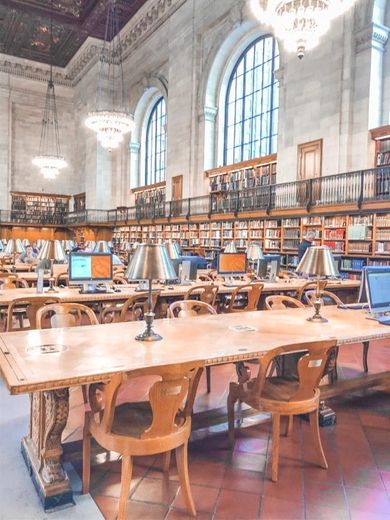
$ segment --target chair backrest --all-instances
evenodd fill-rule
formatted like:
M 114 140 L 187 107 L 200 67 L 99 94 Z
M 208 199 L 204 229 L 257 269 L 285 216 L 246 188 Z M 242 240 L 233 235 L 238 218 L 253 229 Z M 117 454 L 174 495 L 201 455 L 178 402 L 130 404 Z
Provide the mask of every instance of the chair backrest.
M 69 276 L 67 272 L 61 272 L 63 273 L 58 273 L 55 277 L 55 286 L 61 286 L 59 285 L 69 286 Z
M 304 304 L 298 300 L 289 296 L 283 295 L 271 295 L 266 297 L 265 301 L 265 305 L 266 309 L 271 310 L 280 310 L 288 308 L 295 308 L 304 307 Z
M 18 276 L 19 275 L 14 274 L 6 273 L 0 273 L 0 285 L 2 289 L 13 289 L 23 287 L 28 287 L 28 284 L 24 285 L 25 280 L 20 283 L 19 285 L 18 281 L 20 280 Z
M 306 292 L 307 291 L 316 289 L 317 285 L 317 281 L 307 281 L 301 288 L 297 290 L 296 297 L 298 300 L 303 301 L 303 297 Z M 327 284 L 327 280 L 320 280 L 320 290 L 324 290 Z
M 209 274 L 205 273 L 202 273 L 198 275 L 198 280 L 204 282 L 208 282 L 213 281 L 213 279 Z
M 70 327 L 84 325 L 97 325 L 98 321 L 94 312 L 88 307 L 84 305 L 75 303 L 57 303 L 44 306 L 37 311 L 36 318 L 36 324 L 38 329 L 47 328 L 55 328 Z
M 189 300 L 193 299 L 198 300 L 213 306 L 215 305 L 217 295 L 218 291 L 218 286 L 214 285 L 198 285 L 192 287 L 188 290 L 184 296 L 184 300 Z
M 265 383 L 268 370 L 273 359 L 278 356 L 291 353 L 306 352 L 299 358 L 297 366 L 298 380 L 297 392 L 290 397 L 290 401 L 297 401 L 309 399 L 313 397 L 321 379 L 324 375 L 330 353 L 337 348 L 337 344 L 336 340 L 328 340 L 326 341 L 310 342 L 292 345 L 288 345 L 271 350 L 259 359 L 260 366 L 256 382 L 256 388 L 261 398 L 261 393 Z
M 233 290 L 229 303 L 226 309 L 226 312 L 246 311 L 250 311 L 257 310 L 258 304 L 264 284 L 258 283 L 252 283 L 254 284 L 249 284 L 238 287 Z M 244 294 L 246 298 L 246 302 L 242 303 L 240 299 Z
M 7 323 L 6 330 L 8 331 L 33 330 L 41 327 L 37 327 L 37 313 L 43 306 L 60 301 L 59 298 L 51 296 L 43 296 L 39 297 L 31 297 L 33 298 L 24 297 L 15 299 L 8 305 L 7 312 Z M 19 322 L 19 327 L 15 327 L 14 317 L 16 309 L 23 313 Z M 29 324 L 25 326 L 24 323 L 24 318 L 23 314 L 25 314 Z
M 120 322 L 133 321 L 143 319 L 144 315 L 147 311 L 148 294 L 147 292 L 143 292 L 132 296 L 125 301 L 121 309 L 119 320 Z M 154 312 L 159 296 L 161 291 L 152 291 L 152 311 Z
M 321 301 L 323 305 L 342 305 L 343 303 L 339 297 L 331 291 L 323 290 L 321 293 Z M 308 303 L 313 306 L 316 299 L 316 291 L 314 290 L 310 290 L 305 293 L 305 297 Z
M 186 429 L 188 436 L 191 422 L 191 416 L 193 404 L 202 369 L 199 363 L 193 362 L 169 366 L 138 370 L 133 372 L 128 377 L 124 374 L 117 374 L 113 376 L 110 382 L 89 385 L 89 400 L 94 421 L 107 433 L 111 431 L 117 395 L 121 385 L 127 379 L 132 379 L 142 376 L 157 376 L 160 380 L 152 382 L 148 392 L 150 405 L 152 412 L 152 422 L 137 439 L 141 440 L 159 438 L 162 443 L 165 437 L 174 434 L 180 434 L 180 430 Z
M 193 317 L 206 314 L 217 314 L 216 310 L 212 306 L 207 303 L 199 301 L 193 300 L 183 300 L 174 302 L 169 306 L 167 314 L 169 318 L 174 318 Z

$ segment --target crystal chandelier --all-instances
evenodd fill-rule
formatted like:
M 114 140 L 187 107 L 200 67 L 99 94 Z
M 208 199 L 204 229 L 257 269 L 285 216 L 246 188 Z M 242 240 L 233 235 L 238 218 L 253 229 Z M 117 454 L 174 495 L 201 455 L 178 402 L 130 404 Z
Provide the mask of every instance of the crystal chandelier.
M 50 19 L 50 75 L 47 88 L 44 112 L 43 117 L 39 150 L 39 154 L 32 159 L 32 164 L 38 167 L 43 175 L 47 179 L 55 179 L 61 169 L 66 167 L 67 163 L 61 154 L 59 135 L 56 101 L 54 84 L 53 79 L 53 54 L 52 50 L 53 44 L 53 25 L 52 21 L 53 1 Z
M 134 127 L 134 119 L 132 115 L 126 111 L 124 99 L 124 85 L 122 61 L 122 54 L 115 0 L 109 0 L 107 10 L 107 14 L 104 43 L 102 49 L 99 59 L 99 74 L 96 101 L 96 111 L 89 113 L 85 122 L 87 127 L 96 132 L 98 140 L 103 147 L 109 150 L 117 148 L 123 140 L 124 135 L 132 131 Z
M 356 0 L 268 0 L 263 1 L 259 0 L 251 0 L 251 4 L 252 10 L 256 16 L 262 23 L 272 26 L 276 37 L 283 41 L 286 50 L 290 52 L 296 52 L 298 57 L 302 59 L 306 51 L 310 50 L 317 46 L 321 37 L 327 32 L 333 19 L 343 13 L 353 5 Z M 264 10 L 260 4 L 266 3 L 266 7 Z

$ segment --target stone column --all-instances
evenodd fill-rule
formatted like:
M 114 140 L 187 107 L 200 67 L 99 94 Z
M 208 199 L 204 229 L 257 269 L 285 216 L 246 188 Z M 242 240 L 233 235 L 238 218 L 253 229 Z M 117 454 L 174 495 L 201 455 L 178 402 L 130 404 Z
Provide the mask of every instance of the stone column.
M 10 209 L 10 195 L 9 193 L 11 188 L 10 181 L 10 173 L 12 133 L 12 110 L 9 87 L 4 84 L 0 84 L 0 127 L 2 130 L 0 133 L 0 210 L 6 210 Z

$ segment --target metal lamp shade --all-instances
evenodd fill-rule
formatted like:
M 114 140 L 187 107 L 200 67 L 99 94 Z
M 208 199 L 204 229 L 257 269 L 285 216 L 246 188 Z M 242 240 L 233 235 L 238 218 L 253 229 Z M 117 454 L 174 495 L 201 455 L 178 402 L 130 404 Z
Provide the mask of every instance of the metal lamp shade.
M 166 244 L 168 254 L 171 260 L 175 260 L 179 258 L 180 254 L 178 251 L 177 244 L 174 242 L 170 242 Z
M 307 249 L 303 257 L 295 270 L 308 275 L 327 276 L 337 276 L 339 275 L 331 250 L 326 246 L 312 246 Z
M 137 248 L 131 261 L 125 273 L 125 277 L 130 280 L 164 280 L 176 278 L 176 274 L 172 263 L 165 245 L 161 244 L 140 244 Z
M 108 243 L 105 241 L 98 241 L 95 246 L 93 252 L 98 253 L 111 253 L 111 250 Z
M 248 261 L 255 261 L 260 259 L 264 259 L 264 257 L 260 244 L 254 242 L 250 244 L 249 245 L 246 251 Z
M 17 253 L 20 254 L 25 253 L 25 249 L 21 240 L 19 239 L 10 239 L 7 244 L 6 248 L 5 249 L 5 254 L 13 254 Z
M 63 248 L 60 240 L 47 240 L 43 245 L 38 255 L 38 260 L 51 260 L 59 262 L 67 262 L 67 258 Z
M 237 253 L 237 249 L 234 241 L 232 241 L 225 247 L 224 252 L 227 253 Z
M 24 247 L 28 246 L 30 245 L 30 241 L 27 239 L 23 239 L 23 240 L 22 242 Z

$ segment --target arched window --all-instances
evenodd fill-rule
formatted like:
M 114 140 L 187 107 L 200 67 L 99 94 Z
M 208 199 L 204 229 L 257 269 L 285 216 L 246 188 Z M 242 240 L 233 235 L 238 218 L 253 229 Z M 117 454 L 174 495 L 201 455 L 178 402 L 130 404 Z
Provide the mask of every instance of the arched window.
M 224 164 L 230 164 L 270 154 L 276 152 L 277 144 L 279 96 L 279 85 L 274 73 L 279 65 L 279 54 L 276 40 L 271 36 L 262 36 L 245 49 L 234 68 L 229 81 L 227 91 L 225 109 L 224 149 Z
M 166 168 L 166 104 L 165 100 L 162 96 L 156 102 L 150 114 L 147 125 L 146 134 L 145 173 L 145 185 L 153 184 L 165 180 Z

